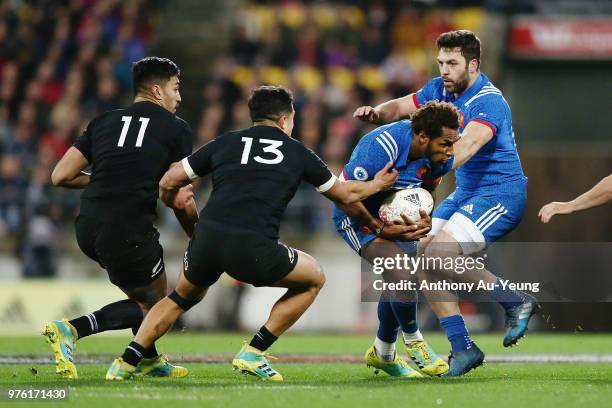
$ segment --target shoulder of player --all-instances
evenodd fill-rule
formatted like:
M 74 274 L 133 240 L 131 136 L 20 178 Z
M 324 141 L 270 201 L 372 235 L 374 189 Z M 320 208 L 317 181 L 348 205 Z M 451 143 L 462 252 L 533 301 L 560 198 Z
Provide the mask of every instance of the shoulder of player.
M 369 134 L 367 136 L 370 143 L 374 142 L 378 143 L 385 142 L 385 144 L 389 144 L 397 150 L 397 145 L 401 145 L 410 134 L 411 130 L 411 121 L 406 119 L 388 124 L 377 128 Z
M 467 100 L 463 105 L 468 108 L 476 105 L 485 104 L 506 103 L 505 99 L 501 91 L 491 83 L 487 81 L 483 87 L 474 95 Z
M 180 117 L 172 114 L 174 123 L 181 129 L 185 130 L 190 133 L 192 133 L 192 129 L 188 122 Z

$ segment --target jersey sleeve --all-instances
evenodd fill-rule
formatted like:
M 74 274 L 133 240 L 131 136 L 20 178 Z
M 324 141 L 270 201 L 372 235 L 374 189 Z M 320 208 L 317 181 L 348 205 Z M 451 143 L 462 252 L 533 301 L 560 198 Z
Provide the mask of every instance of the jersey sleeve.
M 378 128 L 362 138 L 352 154 L 349 162 L 345 167 L 342 175 L 345 180 L 355 180 L 364 181 L 373 179 L 376 173 L 385 167 L 388 162 L 396 162 L 399 156 L 402 142 L 402 132 L 409 132 L 409 126 L 405 121 L 395 122 L 392 126 Z
M 175 145 L 171 155 L 171 161 L 176 162 L 188 156 L 192 153 L 193 133 L 191 127 L 185 122 L 179 119 L 179 129 L 175 143 Z
M 413 101 L 416 107 L 419 108 L 427 102 L 431 100 L 435 100 L 439 99 L 439 91 L 441 84 L 441 78 L 437 77 L 439 78 L 434 78 L 428 81 L 423 87 L 413 94 Z
M 93 130 L 93 121 L 88 124 L 88 125 L 84 132 L 79 136 L 78 136 L 73 145 L 76 148 L 80 151 L 87 160 L 91 163 L 92 159 L 92 145 L 91 134 Z
M 218 145 L 218 139 L 214 139 L 204 145 L 195 152 L 187 157 L 183 158 L 181 161 L 183 168 L 190 179 L 191 180 L 195 180 L 196 178 L 204 176 L 212 171 L 212 157 Z
M 475 99 L 469 105 L 469 119 L 468 123 L 474 121 L 488 126 L 492 131 L 494 136 L 502 126 L 507 117 L 507 113 L 506 104 L 501 94 L 489 93 Z
M 330 189 L 334 184 L 337 178 L 331 172 L 327 166 L 319 156 L 310 149 L 304 146 L 304 160 L 305 164 L 302 179 L 316 188 L 319 193 L 324 193 Z

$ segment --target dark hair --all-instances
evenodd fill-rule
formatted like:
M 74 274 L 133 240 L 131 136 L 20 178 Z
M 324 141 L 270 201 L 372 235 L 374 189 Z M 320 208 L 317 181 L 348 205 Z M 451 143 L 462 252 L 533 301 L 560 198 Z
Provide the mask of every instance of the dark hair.
M 293 94 L 288 90 L 279 86 L 261 86 L 252 90 L 248 102 L 248 106 L 251 119 L 254 122 L 265 120 L 272 120 L 277 121 L 283 113 L 289 113 L 293 112 Z
M 461 49 L 461 53 L 468 63 L 473 59 L 477 60 L 479 67 L 480 65 L 481 49 L 481 44 L 480 40 L 472 31 L 466 30 L 457 30 L 443 33 L 438 37 L 436 42 L 438 49 L 447 48 L 454 48 L 458 47 Z
M 424 130 L 426 135 L 432 139 L 436 138 L 442 135 L 442 127 L 457 129 L 459 128 L 459 113 L 456 107 L 447 102 L 430 101 L 414 112 L 411 118 L 412 131 L 415 135 Z
M 172 61 L 170 59 L 152 56 L 154 57 L 146 57 L 134 63 L 132 70 L 133 74 L 133 83 L 134 93 L 137 94 L 140 92 L 146 92 L 153 83 L 164 83 L 171 79 L 172 77 L 180 75 L 180 68 Z

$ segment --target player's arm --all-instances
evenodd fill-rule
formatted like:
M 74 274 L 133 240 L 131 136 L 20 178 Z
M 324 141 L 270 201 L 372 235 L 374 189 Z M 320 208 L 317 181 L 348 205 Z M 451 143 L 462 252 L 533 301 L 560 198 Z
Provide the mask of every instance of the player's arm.
M 491 127 L 480 122 L 474 121 L 470 121 L 464 130 L 460 139 L 453 144 L 454 155 L 454 159 L 452 167 L 454 169 L 464 164 L 476 154 L 484 145 L 490 141 L 494 134 Z
M 52 183 L 56 186 L 77 189 L 83 188 L 89 184 L 91 176 L 83 171 L 90 163 L 80 150 L 73 146 L 72 145 L 56 165 L 51 176 Z
M 383 124 L 393 122 L 407 117 L 417 110 L 417 107 L 415 103 L 415 94 L 410 94 L 400 98 L 390 100 L 374 107 L 368 106 L 362 106 L 356 109 L 353 115 L 353 117 L 366 122 L 377 124 Z
M 370 196 L 377 193 L 388 189 L 394 185 L 397 179 L 398 170 L 392 169 L 393 163 L 389 162 L 375 175 L 374 179 L 367 181 L 348 181 L 342 182 L 336 178 L 333 185 L 323 193 L 326 197 L 335 202 L 341 204 L 349 204 L 361 201 Z
M 539 216 L 543 223 L 548 223 L 553 216 L 558 214 L 563 215 L 570 214 L 577 211 L 580 211 L 599 206 L 612 201 L 612 174 L 601 180 L 592 188 L 583 194 L 568 202 L 552 202 L 545 205 L 539 210 Z
M 172 208 L 177 219 L 186 233 L 190 237 L 193 235 L 194 227 L 198 219 L 198 213 L 192 190 L 191 180 L 180 161 L 172 164 L 160 181 L 159 186 L 159 194 L 160 198 L 167 206 Z

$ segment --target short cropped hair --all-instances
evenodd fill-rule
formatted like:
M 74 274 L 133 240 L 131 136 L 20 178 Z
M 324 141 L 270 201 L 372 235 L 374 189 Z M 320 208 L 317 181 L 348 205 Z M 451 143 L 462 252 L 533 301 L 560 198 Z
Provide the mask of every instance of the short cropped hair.
M 481 51 L 481 41 L 472 31 L 466 30 L 457 30 L 443 33 L 438 37 L 436 42 L 438 49 L 447 48 L 454 48 L 458 47 L 461 49 L 461 53 L 468 63 L 473 59 L 477 60 L 479 67 L 480 65 Z
M 450 103 L 446 102 L 430 101 L 414 112 L 411 118 L 411 124 L 413 132 L 415 135 L 423 131 L 429 138 L 433 139 L 441 136 L 443 127 L 454 129 L 459 129 L 459 113 L 456 107 Z
M 282 114 L 293 113 L 293 94 L 288 90 L 279 86 L 261 86 L 252 90 L 248 100 L 248 104 L 251 120 L 254 122 L 265 120 L 272 120 L 277 121 Z
M 134 93 L 137 94 L 143 92 L 147 92 L 149 87 L 154 84 L 164 84 L 172 78 L 172 77 L 180 75 L 180 68 L 172 61 L 170 59 L 152 56 L 153 57 L 146 57 L 134 63 L 132 70 L 133 74 L 133 83 Z

